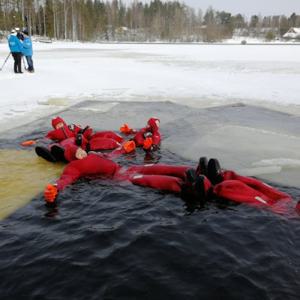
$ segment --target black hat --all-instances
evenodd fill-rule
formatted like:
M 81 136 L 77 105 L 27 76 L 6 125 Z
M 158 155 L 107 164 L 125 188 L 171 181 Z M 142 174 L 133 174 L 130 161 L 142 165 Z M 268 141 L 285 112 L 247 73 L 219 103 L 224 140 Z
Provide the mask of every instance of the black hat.
M 29 33 L 27 29 L 25 29 L 21 32 L 24 33 L 22 34 L 29 35 Z

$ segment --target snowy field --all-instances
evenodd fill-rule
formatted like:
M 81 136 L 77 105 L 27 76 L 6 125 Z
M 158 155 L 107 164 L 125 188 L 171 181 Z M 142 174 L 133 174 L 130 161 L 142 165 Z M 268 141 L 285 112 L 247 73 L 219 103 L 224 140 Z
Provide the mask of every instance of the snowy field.
M 241 102 L 254 105 L 260 105 L 299 114 L 300 96 L 300 46 L 294 45 L 173 45 L 137 44 L 89 44 L 56 42 L 51 44 L 34 43 L 34 61 L 36 74 L 14 74 L 12 70 L 13 62 L 11 58 L 0 74 L 0 121 L 1 129 L 27 121 L 63 108 L 62 105 L 71 105 L 81 100 L 156 101 L 163 101 L 167 100 L 192 106 L 203 107 L 229 103 Z M 0 53 L 1 65 L 7 55 L 8 49 L 6 44 L 0 44 Z

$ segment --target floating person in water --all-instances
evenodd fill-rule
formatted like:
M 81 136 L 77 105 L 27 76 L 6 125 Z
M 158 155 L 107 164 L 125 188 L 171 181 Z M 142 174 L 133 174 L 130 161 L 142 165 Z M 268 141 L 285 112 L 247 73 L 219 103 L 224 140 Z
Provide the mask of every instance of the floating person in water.
M 127 181 L 140 186 L 149 187 L 158 190 L 179 194 L 185 197 L 190 197 L 197 200 L 203 205 L 213 196 L 240 203 L 243 203 L 257 207 L 269 209 L 276 213 L 288 213 L 292 200 L 289 195 L 274 188 L 256 179 L 239 175 L 232 171 L 225 171 L 221 169 L 217 159 L 210 159 L 208 163 L 206 158 L 201 158 L 196 170 L 190 166 L 176 166 L 163 164 L 147 165 L 139 165 L 128 167 L 123 167 L 99 154 L 91 153 L 93 154 L 84 154 L 80 160 L 73 161 L 66 166 L 60 178 L 53 184 L 48 184 L 44 192 L 46 203 L 51 204 L 55 204 L 59 192 L 69 185 L 84 177 L 98 177 L 104 179 L 108 178 L 117 181 Z
M 94 133 L 92 129 L 88 126 L 83 129 L 78 125 L 67 125 L 65 121 L 59 117 L 57 117 L 52 120 L 52 125 L 54 129 L 48 132 L 45 138 L 56 142 L 45 147 L 41 145 L 36 147 L 35 150 L 38 155 L 51 162 L 62 161 L 70 161 L 77 159 L 76 155 L 70 155 L 70 150 L 74 146 L 78 146 L 87 152 L 92 151 L 102 151 L 107 150 L 114 151 L 106 155 L 111 159 L 121 155 L 133 152 L 137 146 L 141 146 L 145 151 L 149 152 L 158 149 L 161 141 L 161 136 L 159 132 L 159 119 L 155 118 L 151 118 L 149 119 L 146 127 L 137 132 L 132 130 L 131 132 L 136 133 L 133 139 L 126 141 L 119 135 L 112 131 L 102 131 Z M 71 154 L 75 151 L 71 150 Z
M 158 150 L 161 142 L 161 135 L 159 131 L 160 124 L 160 120 L 156 117 L 152 117 L 147 121 L 147 125 L 143 128 L 138 131 L 131 129 L 127 123 L 123 124 L 120 128 L 121 132 L 127 135 L 135 134 L 133 138 L 133 140 L 135 143 L 137 147 L 141 147 L 146 151 L 153 151 Z
M 68 146 L 76 145 L 87 151 L 96 151 L 111 150 L 116 149 L 121 147 L 124 140 L 121 136 L 117 134 L 112 131 L 103 131 L 94 133 L 92 128 L 87 125 L 84 129 L 79 125 L 74 125 L 76 124 L 69 125 L 60 117 L 55 117 L 52 121 L 53 130 L 48 132 L 45 137 L 46 141 L 48 140 L 48 145 L 38 145 L 35 149 L 37 155 L 51 162 L 62 161 L 66 161 L 64 155 L 64 151 L 67 145 Z M 49 139 L 51 141 L 49 144 Z

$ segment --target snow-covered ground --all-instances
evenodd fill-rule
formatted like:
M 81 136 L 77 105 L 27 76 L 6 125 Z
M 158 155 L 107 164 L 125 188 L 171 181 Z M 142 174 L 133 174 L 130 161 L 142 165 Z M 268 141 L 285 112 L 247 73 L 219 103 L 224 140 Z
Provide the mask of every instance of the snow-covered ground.
M 13 60 L 11 58 L 0 74 L 0 124 L 2 129 L 21 123 L 23 119 L 28 121 L 41 115 L 48 114 L 84 99 L 130 101 L 158 101 L 167 100 L 197 107 L 216 105 L 224 103 L 241 102 L 272 107 L 297 113 L 300 102 L 300 46 L 296 45 L 192 45 L 156 44 L 92 44 L 56 42 L 51 44 L 34 43 L 34 62 L 37 73 L 14 74 L 12 70 Z M 0 46 L 1 65 L 8 53 L 7 45 L 3 42 Z
M 94 117 L 81 123 L 97 127 L 100 112 L 118 108 L 117 104 L 126 101 L 146 101 L 144 116 L 140 116 L 142 109 L 136 109 L 129 113 L 130 107 L 113 115 L 117 118 L 112 122 L 106 118 L 105 129 L 115 129 L 125 121 L 134 127 L 141 127 L 150 115 L 156 115 L 162 119 L 162 125 L 168 134 L 163 141 L 163 146 L 173 152 L 195 161 L 202 155 L 218 157 L 224 162 L 224 167 L 236 169 L 244 174 L 262 176 L 270 180 L 297 186 L 300 179 L 300 129 L 299 121 L 300 111 L 300 45 L 285 44 L 281 45 L 256 45 L 225 44 L 221 45 L 175 44 L 91 44 L 55 42 L 51 44 L 34 43 L 34 53 L 35 73 L 14 74 L 12 68 L 13 62 L 11 58 L 0 74 L 0 132 L 29 122 L 65 109 L 69 106 L 83 100 L 93 100 L 86 108 Z M 222 105 L 240 103 L 268 108 L 278 112 L 236 105 L 201 111 L 188 108 L 192 107 L 202 108 Z M 163 107 L 164 100 L 188 106 L 184 107 L 169 108 Z M 6 44 L 0 44 L 0 57 L 3 62 L 8 52 Z M 67 120 L 77 122 L 75 110 L 71 110 Z M 156 107 L 148 104 L 156 101 L 161 102 Z M 104 104 L 100 101 L 113 101 Z M 280 113 L 289 111 L 289 115 Z

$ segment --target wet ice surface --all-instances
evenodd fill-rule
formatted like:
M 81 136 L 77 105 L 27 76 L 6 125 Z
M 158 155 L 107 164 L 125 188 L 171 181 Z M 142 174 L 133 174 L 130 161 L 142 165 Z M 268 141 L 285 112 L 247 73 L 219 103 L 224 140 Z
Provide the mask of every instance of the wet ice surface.
M 163 138 L 161 154 L 154 160 L 174 164 L 187 163 L 196 166 L 199 156 L 218 157 L 223 167 L 264 179 L 293 196 L 293 204 L 299 199 L 300 150 L 299 129 L 300 61 L 299 46 L 244 46 L 114 45 L 97 45 L 92 49 L 71 49 L 69 44 L 54 50 L 48 46 L 35 52 L 36 74 L 25 74 L 21 77 L 11 74 L 11 63 L 0 76 L 1 97 L 0 102 L 0 149 L 15 149 L 21 140 L 37 138 L 50 129 L 50 118 L 60 113 L 67 121 L 91 126 L 99 130 L 117 130 L 124 121 L 137 128 L 144 126 L 148 118 L 154 115 L 160 118 Z M 61 196 L 58 211 L 48 212 L 44 206 L 42 194 L 37 195 L 31 203 L 0 223 L 0 280 L 1 299 L 141 299 L 299 299 L 299 218 L 289 218 L 242 205 L 208 203 L 204 211 L 181 201 L 178 197 L 135 186 L 121 186 L 108 181 L 83 181 L 67 189 Z M 6 52 L 0 44 L 0 54 Z M 128 159 L 121 164 L 134 163 Z
M 26 206 L 20 209 L 7 219 L 0 222 L 0 272 L 3 278 L 0 282 L 1 300 L 22 299 L 139 299 L 188 300 L 211 299 L 263 299 L 299 299 L 300 226 L 299 216 L 278 216 L 269 211 L 226 202 L 211 201 L 201 210 L 198 203 L 185 202 L 175 195 L 163 193 L 146 188 L 103 180 L 81 180 L 60 193 L 58 209 L 49 210 L 44 206 L 42 191 Z M 276 187 L 292 195 L 294 205 L 300 196 L 300 188 L 286 187 L 278 176 L 284 173 L 289 180 L 299 172 L 299 157 L 295 154 L 299 144 L 298 117 L 261 108 L 241 105 L 197 109 L 169 102 L 109 102 L 85 101 L 60 113 L 69 122 L 76 122 L 84 126 L 88 124 L 98 130 L 117 130 L 124 121 L 137 128 L 142 127 L 153 113 L 161 119 L 162 148 L 153 161 L 175 164 L 196 164 L 200 155 L 220 157 L 223 167 L 248 169 L 284 167 L 281 172 L 268 174 L 273 182 L 277 180 L 281 183 Z M 49 129 L 52 115 L 0 134 L 0 148 L 7 149 L 19 148 L 19 142 L 24 139 L 38 138 Z M 119 163 L 124 164 L 144 163 L 144 154 L 142 150 L 134 157 L 121 157 Z M 284 144 L 280 144 L 283 140 L 291 146 L 286 150 Z M 258 146 L 258 139 L 263 139 L 262 144 Z
M 223 168 L 233 170 L 245 175 L 256 176 L 280 184 L 298 187 L 300 178 L 300 126 L 299 117 L 284 113 L 274 111 L 264 108 L 240 104 L 236 104 L 202 109 L 166 102 L 109 102 L 86 101 L 72 107 L 60 114 L 70 123 L 75 122 L 84 126 L 88 125 L 100 130 L 118 130 L 121 125 L 126 122 L 133 128 L 143 127 L 147 120 L 153 115 L 161 118 L 162 148 L 167 150 L 185 159 L 192 161 L 196 164 L 200 156 L 214 157 L 219 159 Z M 32 132 L 37 128 L 39 133 L 42 128 L 46 132 L 50 125 L 50 119 L 44 119 L 34 122 L 25 127 L 21 127 L 1 135 L 5 137 L 14 138 Z

